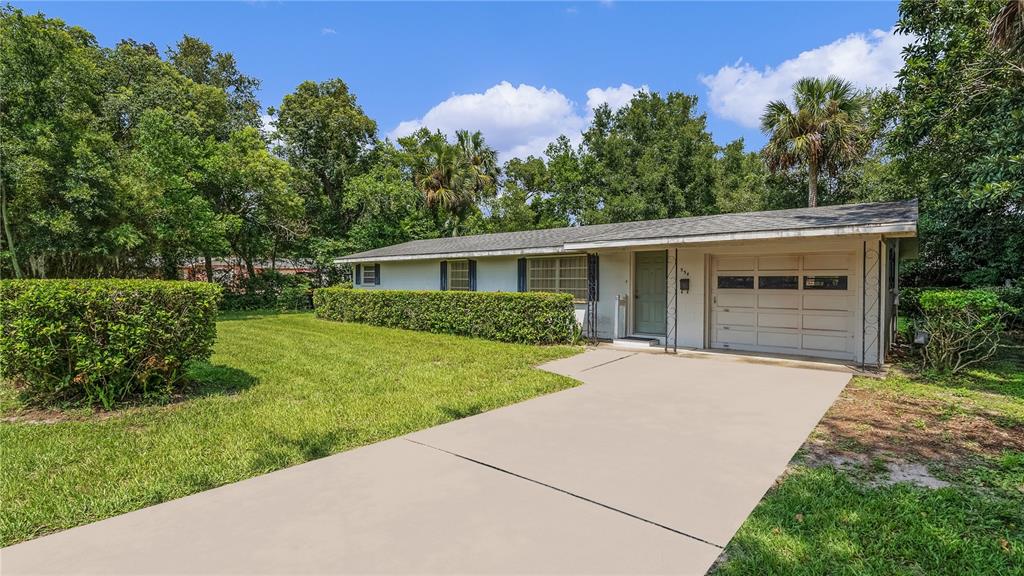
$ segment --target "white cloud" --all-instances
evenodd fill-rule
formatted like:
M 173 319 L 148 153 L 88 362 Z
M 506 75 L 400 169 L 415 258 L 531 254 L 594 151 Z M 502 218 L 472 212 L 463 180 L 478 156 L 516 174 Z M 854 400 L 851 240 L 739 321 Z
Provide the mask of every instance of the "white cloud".
M 590 119 L 594 107 L 605 101 L 614 108 L 623 106 L 638 89 L 627 84 L 603 89 L 595 88 L 588 91 L 586 108 L 581 111 L 576 103 L 557 90 L 544 87 L 539 88 L 526 84 L 513 85 L 506 80 L 489 88 L 482 93 L 456 94 L 436 105 L 420 118 L 401 122 L 387 135 L 393 139 L 410 134 L 423 126 L 452 136 L 457 129 L 480 130 L 488 143 L 498 151 L 502 161 L 515 157 L 524 158 L 530 155 L 541 156 L 549 143 L 562 134 L 577 142 Z
M 648 85 L 643 85 L 638 88 L 629 84 L 623 83 L 619 87 L 597 88 L 592 88 L 586 92 L 587 98 L 587 108 L 591 112 L 600 105 L 606 103 L 615 111 L 629 103 L 634 95 L 638 92 L 649 92 Z
M 325 27 L 321 29 L 321 35 L 334 35 L 337 33 L 335 29 L 329 27 Z
M 873 30 L 865 34 L 853 34 L 824 46 L 806 51 L 774 67 L 768 66 L 761 71 L 741 60 L 731 66 L 724 66 L 712 75 L 701 75 L 700 80 L 708 87 L 711 110 L 716 114 L 735 121 L 747 127 L 757 127 L 764 108 L 769 101 L 779 99 L 789 100 L 792 84 L 800 78 L 809 76 L 820 77 L 836 75 L 850 81 L 860 88 L 891 86 L 895 83 L 895 75 L 902 65 L 901 49 L 912 40 L 909 36 L 897 35 L 892 31 Z

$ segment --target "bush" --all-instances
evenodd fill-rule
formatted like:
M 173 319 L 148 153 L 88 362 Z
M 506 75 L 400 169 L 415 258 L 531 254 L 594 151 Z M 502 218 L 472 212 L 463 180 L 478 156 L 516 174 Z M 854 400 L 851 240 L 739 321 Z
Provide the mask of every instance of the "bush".
M 140 280 L 0 280 L 0 376 L 20 387 L 35 402 L 82 401 L 107 408 L 134 395 L 158 391 L 171 391 L 182 383 L 185 365 L 190 361 L 209 358 L 215 337 L 215 324 L 220 287 L 207 283 Z
M 241 310 L 277 310 L 282 311 L 305 310 L 312 308 L 311 293 L 312 289 L 310 280 L 304 276 L 288 274 L 265 270 L 253 277 L 246 279 L 243 286 L 244 292 L 238 293 L 225 293 L 220 309 L 234 311 Z
M 445 333 L 477 337 L 507 342 L 542 344 L 568 343 L 575 341 L 579 334 L 572 297 L 567 294 L 440 291 L 369 290 L 334 287 L 315 290 L 314 297 L 316 315 L 320 318 L 439 333 Z
M 1002 333 L 1005 327 L 1005 318 L 1013 310 L 1002 301 L 994 290 L 976 289 L 972 290 L 923 290 L 919 298 L 922 315 L 921 326 L 929 333 L 929 339 L 923 351 L 925 365 L 939 370 L 957 372 L 969 366 L 991 358 L 998 350 Z
M 1007 317 L 1007 327 L 1017 330 L 1024 330 L 1024 285 L 1019 283 L 1012 286 L 1005 286 L 994 289 L 1000 299 L 1009 309 L 1009 313 Z

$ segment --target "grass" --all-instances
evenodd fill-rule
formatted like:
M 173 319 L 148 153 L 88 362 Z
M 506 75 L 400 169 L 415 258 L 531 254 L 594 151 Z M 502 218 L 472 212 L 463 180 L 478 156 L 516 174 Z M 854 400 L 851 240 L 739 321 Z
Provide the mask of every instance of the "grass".
M 713 572 L 717 576 L 777 574 L 796 575 L 1003 575 L 1024 573 L 1024 365 L 1018 352 L 958 376 L 916 372 L 909 362 L 883 379 L 855 378 L 819 425 L 786 474 L 766 496 L 736 534 Z M 934 476 L 950 483 L 938 490 L 890 480 L 890 466 L 913 462 L 925 465 Z M 854 466 L 835 465 L 829 457 L 857 462 Z
M 134 407 L 111 413 L 94 413 L 88 409 L 42 412 L 28 410 L 9 389 L 0 394 L 0 406 L 8 420 L 0 424 L 0 544 L 4 546 L 62 529 L 73 527 L 445 422 L 575 385 L 573 380 L 535 369 L 536 364 L 573 354 L 578 348 L 527 346 L 316 320 L 310 314 L 225 316 L 218 324 L 218 340 L 210 363 L 193 367 L 192 376 L 200 382 L 195 396 L 167 405 Z

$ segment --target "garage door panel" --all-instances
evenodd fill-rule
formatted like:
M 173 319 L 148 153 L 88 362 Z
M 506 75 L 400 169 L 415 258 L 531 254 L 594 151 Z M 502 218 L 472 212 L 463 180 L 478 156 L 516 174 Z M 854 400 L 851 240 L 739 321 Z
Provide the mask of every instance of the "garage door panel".
M 719 327 L 716 331 L 716 342 L 723 344 L 746 345 L 753 345 L 756 341 L 756 333 L 752 330 L 743 330 L 731 329 L 728 327 Z
M 783 255 L 781 256 L 773 255 L 771 256 L 762 256 L 758 257 L 758 269 L 764 271 L 796 271 L 799 267 L 799 257 L 792 255 Z
M 802 348 L 810 350 L 814 350 L 844 352 L 848 351 L 850 339 L 847 335 L 830 335 L 812 334 L 804 333 L 802 336 Z
M 851 319 L 848 315 L 836 316 L 830 316 L 818 314 L 804 314 L 802 328 L 809 330 L 820 330 L 848 332 L 851 328 Z
M 752 311 L 723 311 L 715 312 L 716 317 L 715 322 L 720 325 L 741 326 L 755 327 L 755 313 Z
M 757 302 L 758 308 L 789 309 L 798 310 L 800 307 L 800 295 L 795 291 L 788 293 L 776 293 L 762 292 L 757 295 Z
M 774 313 L 758 312 L 757 317 L 757 326 L 760 328 L 780 328 L 797 329 L 801 327 L 801 315 L 798 313 Z
M 717 265 L 717 269 L 721 271 L 751 271 L 755 269 L 755 257 L 749 256 L 751 257 L 722 257 L 718 259 Z
M 801 334 L 797 332 L 788 333 L 759 331 L 757 335 L 757 343 L 761 346 L 799 349 L 801 346 Z
M 755 295 L 752 291 L 741 293 L 718 293 L 716 297 L 716 302 L 719 307 L 734 307 L 751 308 L 755 307 Z
M 711 314 L 711 346 L 724 348 L 768 352 L 779 352 L 835 358 L 854 358 L 854 312 L 859 304 L 856 295 L 856 281 L 853 276 L 855 259 L 852 254 L 813 253 L 809 254 L 770 254 L 742 256 L 713 257 L 711 285 L 714 305 Z M 848 282 L 806 282 L 804 276 L 845 276 Z M 719 280 L 719 277 L 743 276 L 748 279 L 747 286 L 739 286 L 733 277 Z M 796 277 L 800 283 L 793 283 L 791 277 Z
M 826 270 L 830 271 L 835 270 L 849 270 L 851 257 L 847 254 L 808 254 L 803 256 L 803 268 L 805 271 L 816 270 Z
M 849 296 L 845 294 L 840 295 L 832 294 L 811 294 L 805 293 L 803 296 L 803 309 L 814 311 L 848 311 L 851 305 Z

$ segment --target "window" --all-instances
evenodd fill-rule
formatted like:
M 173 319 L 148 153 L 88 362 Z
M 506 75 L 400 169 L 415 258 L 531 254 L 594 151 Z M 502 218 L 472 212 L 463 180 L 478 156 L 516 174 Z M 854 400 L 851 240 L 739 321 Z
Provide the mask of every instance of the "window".
M 527 286 L 529 291 L 562 292 L 572 294 L 576 300 L 585 300 L 587 296 L 587 256 L 571 256 L 554 258 L 538 258 L 528 260 Z
M 717 281 L 717 287 L 721 289 L 753 289 L 754 285 L 754 276 L 718 276 Z
M 448 262 L 448 290 L 457 290 L 466 291 L 470 290 L 469 260 L 452 260 Z
M 376 284 L 376 265 L 361 265 L 361 276 L 362 274 L 361 283 L 363 285 L 372 285 Z
M 799 283 L 799 276 L 759 276 L 758 281 L 758 289 L 781 289 L 794 290 L 798 289 Z
M 804 290 L 847 290 L 848 286 L 848 277 L 844 275 L 840 276 L 804 276 Z

